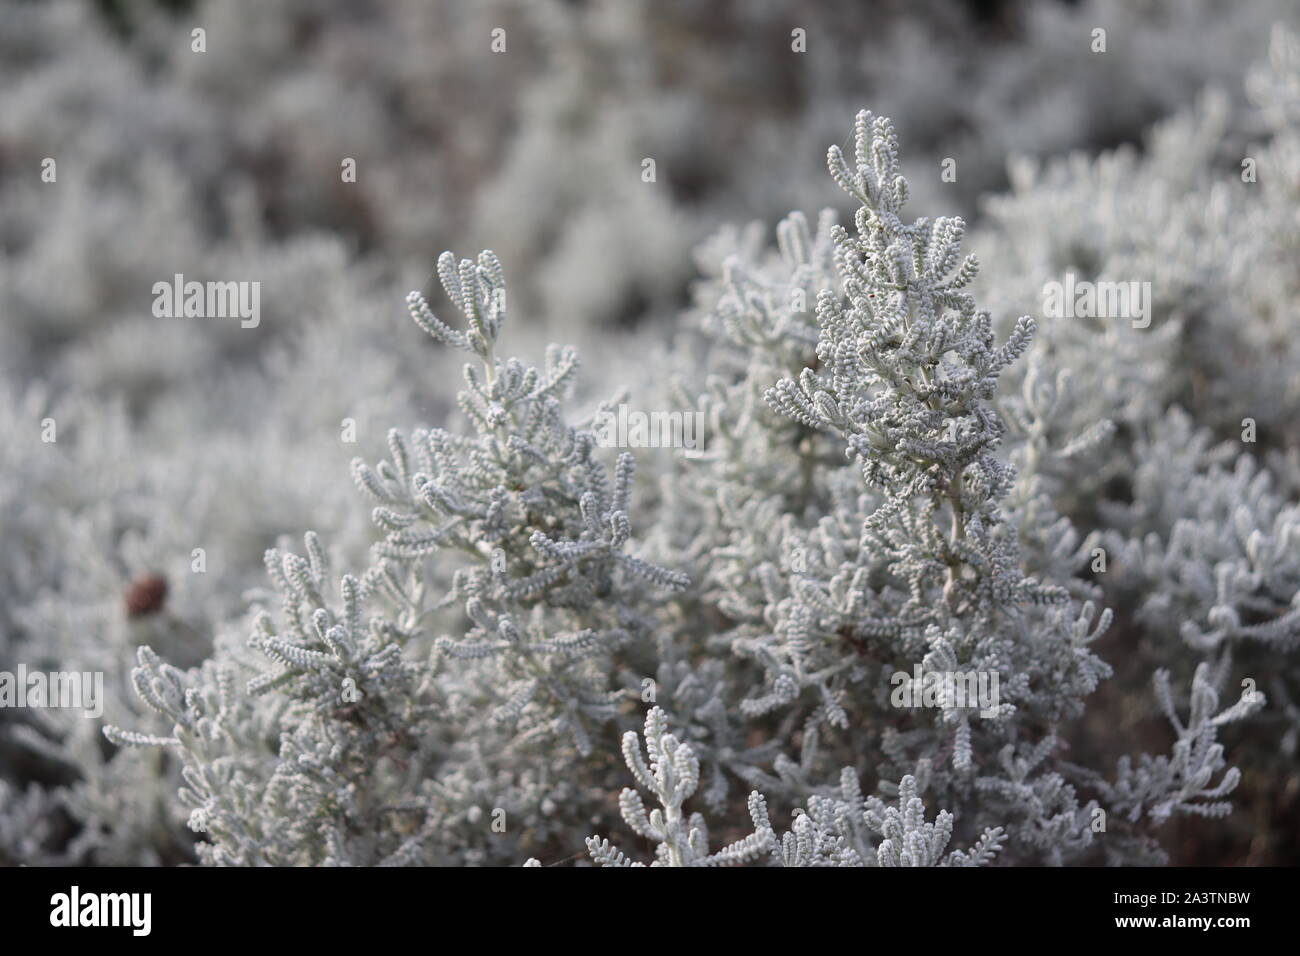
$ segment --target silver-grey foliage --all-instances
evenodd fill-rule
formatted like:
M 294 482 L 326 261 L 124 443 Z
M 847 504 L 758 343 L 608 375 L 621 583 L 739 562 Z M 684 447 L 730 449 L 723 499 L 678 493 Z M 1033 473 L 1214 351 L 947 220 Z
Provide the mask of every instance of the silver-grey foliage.
M 863 113 L 825 175 L 783 184 L 780 168 L 808 166 L 789 145 L 838 139 L 848 114 L 834 76 L 858 73 L 855 57 L 819 46 L 802 112 L 671 140 L 696 104 L 645 80 L 659 57 L 639 37 L 693 14 L 677 5 L 598 4 L 588 20 L 547 2 L 510 21 L 512 59 L 468 55 L 502 5 L 483 5 L 427 48 L 424 5 L 393 0 L 364 33 L 411 120 L 398 135 L 360 92 L 335 124 L 316 123 L 346 91 L 281 69 L 314 4 L 286 4 L 255 44 L 230 6 L 204 5 L 211 26 L 241 39 L 198 59 L 170 54 L 181 23 L 152 22 L 119 47 L 75 4 L 21 5 L 1 45 L 10 86 L 0 144 L 26 170 L 58 140 L 90 174 L 49 188 L 3 170 L 2 367 L 49 367 L 48 380 L 7 386 L 0 407 L 0 523 L 0 672 L 19 661 L 104 671 L 108 691 L 103 723 L 52 709 L 0 713 L 0 862 L 277 864 L 988 865 L 1158 862 L 1171 819 L 1228 830 L 1234 800 L 1293 780 L 1300 729 L 1300 381 L 1295 329 L 1300 253 L 1300 43 L 1283 29 L 1239 91 L 1237 54 L 1274 3 L 1219 24 L 1212 4 L 1046 6 L 1027 23 L 1033 56 L 980 59 L 976 124 L 953 140 L 950 104 L 967 71 L 908 53 L 934 39 L 893 30 L 873 68 L 911 148 L 905 165 L 890 121 Z M 265 282 L 269 312 L 258 338 L 139 317 L 138 298 L 175 260 Z M 701 223 L 792 194 L 811 207 L 834 201 L 837 183 L 855 208 L 781 219 L 770 248 L 762 227 L 726 229 L 699 247 L 691 307 L 675 328 L 601 340 L 591 322 L 639 298 L 664 312 Z M 1153 324 L 1042 316 L 1042 284 L 1068 272 L 1097 281 L 1151 279 Z M 594 417 L 623 401 L 705 417 L 703 454 L 602 449 Z M 390 265 L 451 230 L 490 239 L 512 272 L 491 253 L 436 264 L 449 309 L 411 293 L 412 330 L 388 294 Z M 1175 43 L 1052 71 L 1096 18 L 1118 34 L 1214 36 L 1191 56 Z M 1093 145 L 1189 98 L 1202 77 L 1228 82 L 1154 127 L 1144 148 L 1049 158 L 1072 145 Z M 908 169 L 919 209 L 968 209 L 1012 145 L 1026 151 L 978 223 L 908 214 Z M 303 170 L 358 143 L 372 143 L 355 204 Z M 298 185 L 275 198 L 297 230 L 280 236 L 256 212 L 264 157 L 281 157 Z M 536 80 L 511 149 L 490 164 L 488 145 L 507 124 L 501 71 Z M 124 615 L 121 593 L 162 565 L 172 586 L 161 613 Z M 537 365 L 516 358 L 568 316 L 593 344 L 581 376 L 576 350 L 551 346 Z M 369 218 L 382 270 L 310 227 Z M 915 675 L 997 675 L 997 700 L 970 700 Z M 86 75 L 25 62 L 71 30 Z M 574 124 L 574 90 L 609 90 L 599 129 Z M 479 111 L 408 95 L 454 81 L 476 90 Z M 668 177 L 717 179 L 699 208 L 669 198 Z M 658 143 L 662 185 L 635 176 L 646 142 Z M 786 28 L 769 10 L 736 11 L 737 27 Z M 441 386 L 457 350 L 471 356 L 459 394 Z M 950 151 L 961 156 L 959 184 L 939 183 L 932 170 Z M 147 84 L 135 58 L 162 62 L 172 85 Z M 339 449 L 343 418 L 360 426 L 360 448 Z M 1098 105 L 1130 92 L 1114 129 Z M 139 165 L 118 124 L 152 146 Z M 555 44 L 555 59 L 521 41 L 535 30 Z M 33 437 L 46 416 L 58 422 L 57 445 Z M 264 83 L 265 111 L 234 109 Z M 763 79 L 743 56 L 725 74 Z M 205 573 L 188 573 L 193 547 L 207 550 Z
M 1098 446 L 1113 430 L 1101 421 L 1058 448 L 1040 425 L 1066 384 L 1034 366 L 1023 390 L 1000 406 L 999 378 L 1029 347 L 1036 323 L 1025 315 L 999 343 L 993 318 L 964 289 L 978 273 L 959 218 L 904 220 L 908 191 L 891 122 L 862 112 L 849 158 L 831 147 L 831 176 L 860 204 L 851 233 L 824 215 L 815 234 L 801 215 L 783 222 L 772 271 L 729 258 L 703 332 L 713 341 L 712 375 L 701 397 L 713 429 L 707 456 L 674 462 L 648 500 L 657 518 L 655 534 L 635 545 L 633 454 L 621 453 L 610 475 L 590 425 L 565 420 L 577 353 L 552 346 L 541 368 L 497 355 L 508 303 L 503 269 L 493 254 L 437 263 L 444 290 L 466 325 L 445 323 L 418 293 L 408 301 L 416 324 L 442 343 L 475 355 L 456 403 L 469 430 L 391 431 L 387 461 L 352 464 L 378 533 L 368 567 L 334 578 L 322 540 L 309 532 L 304 555 L 270 550 L 266 565 L 283 607 L 258 613 L 249 643 L 184 673 L 142 648 L 134 680 L 139 697 L 171 727 L 160 734 L 110 728 L 114 742 L 178 750 L 202 859 L 213 863 L 373 864 L 520 862 L 555 853 L 591 824 L 649 841 L 655 865 L 966 865 L 1158 858 L 1154 828 L 1176 812 L 1220 816 L 1237 781 L 1216 731 L 1265 705 L 1257 690 L 1216 714 L 1223 675 L 1206 662 L 1195 671 L 1186 723 L 1165 670 L 1156 675 L 1157 697 L 1175 731 L 1172 753 L 1086 769 L 1068 761 L 1063 739 L 1110 670 L 1092 648 L 1112 621 L 1100 588 L 1073 574 L 1085 545 L 1050 500 L 1048 463 Z M 923 673 L 995 676 L 993 700 L 928 689 Z M 605 796 L 619 779 L 615 740 L 646 701 L 644 740 L 625 732 L 620 750 L 637 788 L 624 788 L 614 816 Z M 637 866 L 617 834 L 586 839 L 595 863 Z M 735 838 L 713 850 L 703 812 L 688 807 L 704 782 L 703 802 Z M 782 835 L 770 817 L 769 800 L 795 816 Z M 1258 562 L 1267 549 L 1258 531 L 1246 546 Z M 750 792 L 743 812 L 730 782 L 739 779 Z M 865 773 L 878 791 L 864 798 L 857 782 Z M 945 808 L 927 822 L 923 797 Z M 689 370 L 671 388 L 689 397 Z

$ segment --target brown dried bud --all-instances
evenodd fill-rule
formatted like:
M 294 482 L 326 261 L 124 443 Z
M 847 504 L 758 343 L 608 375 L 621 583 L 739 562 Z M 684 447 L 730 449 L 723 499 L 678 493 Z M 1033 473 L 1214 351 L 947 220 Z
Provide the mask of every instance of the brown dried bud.
M 127 589 L 125 600 L 127 616 L 131 618 L 143 617 L 156 613 L 162 609 L 166 599 L 168 588 L 167 580 L 161 575 L 156 573 L 149 573 L 136 578 Z

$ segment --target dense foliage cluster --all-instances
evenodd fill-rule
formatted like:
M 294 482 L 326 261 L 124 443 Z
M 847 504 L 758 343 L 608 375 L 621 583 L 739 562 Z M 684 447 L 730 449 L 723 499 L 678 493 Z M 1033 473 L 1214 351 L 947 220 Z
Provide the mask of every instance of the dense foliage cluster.
M 583 369 L 577 348 L 547 345 L 538 365 L 518 358 L 539 344 L 524 305 L 596 315 L 610 300 L 575 285 L 650 284 L 662 273 L 595 228 L 585 195 L 552 272 L 543 228 L 520 222 L 504 246 L 537 272 L 516 284 L 494 252 L 436 260 L 444 304 L 412 291 L 400 325 L 360 267 L 314 283 L 346 258 L 330 241 L 307 235 L 271 242 L 233 191 L 223 212 L 242 241 L 191 240 L 209 262 L 266 277 L 284 314 L 350 314 L 271 339 L 265 355 L 211 394 L 214 407 L 299 409 L 295 416 L 223 412 L 192 471 L 142 449 L 139 434 L 186 434 L 199 412 L 153 401 L 206 361 L 249 362 L 233 329 L 175 341 L 179 360 L 146 375 L 134 366 L 145 326 L 132 319 L 66 352 L 24 330 L 53 315 L 75 325 L 77 296 L 118 306 L 158 265 L 148 228 L 50 299 L 38 293 L 64 245 L 28 245 L 0 274 L 11 339 L 29 358 L 56 352 L 68 379 L 99 378 L 102 394 L 26 386 L 0 413 L 0 444 L 22 460 L 0 476 L 0 512 L 10 544 L 0 566 L 0 667 L 75 667 L 108 675 L 103 721 L 55 711 L 19 714 L 0 727 L 0 861 L 249 865 L 627 865 L 946 866 L 1165 862 L 1176 819 L 1226 829 L 1238 798 L 1280 801 L 1300 746 L 1300 348 L 1296 343 L 1300 248 L 1300 39 L 1282 28 L 1243 84 L 1249 107 L 1213 90 L 1152 129 L 1144 148 L 1012 163 L 1009 191 L 988 200 L 978 229 L 953 216 L 914 216 L 895 125 L 866 111 L 827 162 L 851 212 L 790 213 L 768 244 L 761 228 L 725 229 L 699 246 L 691 304 L 674 324 L 594 340 L 600 360 Z M 1150 318 L 1045 315 L 1044 286 L 1068 275 L 1088 283 L 1148 283 Z M 651 448 L 601 426 L 631 408 L 669 424 L 699 416 L 700 448 Z M 648 191 L 631 202 L 625 223 L 682 241 L 693 231 Z M 428 237 L 429 224 L 408 219 L 375 230 L 387 253 Z M 150 180 L 184 210 L 194 200 L 169 172 Z M 456 394 L 440 387 L 452 351 L 469 356 Z M 565 125 L 538 106 L 533 145 Z M 340 420 L 381 442 L 338 441 Z M 926 210 L 945 195 L 933 171 L 925 179 Z M 508 214 L 484 194 L 483 221 Z M 41 422 L 57 424 L 58 442 L 41 443 Z

